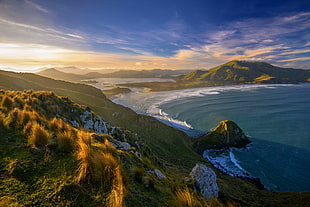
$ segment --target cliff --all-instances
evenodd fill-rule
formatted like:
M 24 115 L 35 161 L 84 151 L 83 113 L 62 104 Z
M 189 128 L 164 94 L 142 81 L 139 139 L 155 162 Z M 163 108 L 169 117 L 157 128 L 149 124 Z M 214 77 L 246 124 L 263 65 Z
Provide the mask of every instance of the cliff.
M 242 130 L 237 124 L 230 120 L 225 120 L 220 122 L 218 126 L 215 127 L 213 131 L 209 132 L 203 136 L 198 138 L 194 139 L 194 148 L 200 155 L 206 149 L 218 149 L 222 148 L 235 147 L 239 148 L 246 147 L 250 142 L 250 141 L 246 136 Z

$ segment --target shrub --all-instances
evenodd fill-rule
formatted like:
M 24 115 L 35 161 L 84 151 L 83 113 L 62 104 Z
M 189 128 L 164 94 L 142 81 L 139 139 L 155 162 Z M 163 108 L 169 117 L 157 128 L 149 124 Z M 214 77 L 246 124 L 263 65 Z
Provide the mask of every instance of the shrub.
M 30 133 L 28 137 L 28 143 L 33 146 L 36 147 L 43 147 L 47 145 L 49 137 L 50 137 L 50 133 L 40 124 L 36 123 L 35 122 L 32 126 Z

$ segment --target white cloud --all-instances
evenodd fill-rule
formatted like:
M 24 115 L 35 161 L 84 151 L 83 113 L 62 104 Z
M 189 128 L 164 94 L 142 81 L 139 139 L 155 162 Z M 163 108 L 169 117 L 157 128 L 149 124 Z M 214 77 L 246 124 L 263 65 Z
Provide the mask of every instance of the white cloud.
M 37 10 L 44 13 L 50 13 L 50 11 L 36 3 L 34 3 L 34 2 L 29 0 L 25 0 L 26 3 L 33 7 Z

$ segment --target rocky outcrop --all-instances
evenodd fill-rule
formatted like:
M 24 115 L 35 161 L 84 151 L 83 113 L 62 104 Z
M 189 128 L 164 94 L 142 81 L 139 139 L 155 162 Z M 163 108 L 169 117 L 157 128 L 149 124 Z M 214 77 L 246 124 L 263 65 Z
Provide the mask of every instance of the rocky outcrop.
M 217 198 L 218 196 L 219 189 L 217 184 L 216 181 L 216 175 L 214 171 L 210 168 L 209 168 L 202 164 L 197 163 L 190 173 L 190 175 L 193 179 L 196 187 L 200 190 L 201 194 L 208 200 L 209 200 L 213 197 Z
M 202 154 L 205 149 L 216 149 L 233 147 L 242 148 L 247 146 L 250 142 L 250 141 L 246 136 L 242 130 L 237 124 L 230 120 L 223 120 L 225 121 L 221 121 L 219 125 L 212 131 L 203 136 L 196 139 L 194 141 L 193 147 L 198 153 Z
M 115 148 L 123 151 L 129 151 L 131 150 L 131 146 L 130 144 L 126 142 L 122 142 L 117 140 L 114 140 L 114 142 L 110 142 Z
M 158 169 L 154 169 L 147 172 L 154 174 L 157 178 L 162 179 L 166 179 L 166 176 Z

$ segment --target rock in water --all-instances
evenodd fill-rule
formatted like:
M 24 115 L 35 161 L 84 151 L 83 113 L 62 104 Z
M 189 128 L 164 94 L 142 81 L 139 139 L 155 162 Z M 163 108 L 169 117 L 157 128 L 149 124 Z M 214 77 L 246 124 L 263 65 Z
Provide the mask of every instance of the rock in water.
M 250 143 L 250 141 L 243 132 L 242 130 L 237 124 L 230 120 L 223 120 L 225 121 L 221 121 L 219 125 L 212 131 L 201 137 L 197 138 L 194 142 L 194 148 L 197 152 L 201 154 L 205 149 L 211 149 L 209 148 L 218 149 L 232 147 L 242 148 L 248 146 L 246 145 Z
M 218 190 L 219 192 L 218 186 L 216 182 L 216 175 L 214 171 L 210 168 L 209 168 L 202 164 L 197 163 L 193 169 L 192 170 L 190 174 L 194 180 L 195 185 L 200 191 L 203 196 L 208 200 L 209 200 L 213 197 L 217 198 L 218 196 Z

